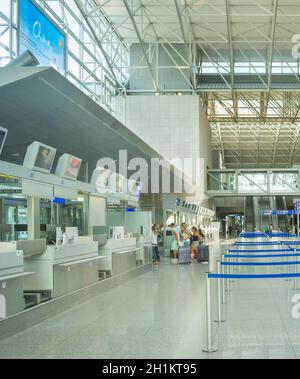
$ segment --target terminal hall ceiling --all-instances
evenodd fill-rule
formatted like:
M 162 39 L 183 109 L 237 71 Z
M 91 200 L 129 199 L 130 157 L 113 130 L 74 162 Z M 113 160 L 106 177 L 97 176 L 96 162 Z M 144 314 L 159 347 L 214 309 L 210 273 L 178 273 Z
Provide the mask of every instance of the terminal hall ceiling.
M 145 82 L 140 80 L 141 88 L 135 87 L 133 92 L 128 94 L 148 92 L 167 92 L 169 88 L 160 88 L 159 72 L 167 67 L 160 67 L 157 57 L 160 45 L 169 55 L 168 69 L 177 70 L 180 84 L 171 88 L 169 92 L 197 93 L 201 96 L 213 131 L 213 146 L 221 152 L 226 167 L 289 167 L 300 163 L 300 127 L 300 71 L 297 53 L 297 37 L 300 33 L 300 2 L 294 0 L 132 0 L 98 1 L 98 5 L 105 12 L 124 40 L 130 46 L 140 45 L 140 59 L 130 71 L 132 77 L 138 70 L 151 80 L 151 86 L 142 87 Z

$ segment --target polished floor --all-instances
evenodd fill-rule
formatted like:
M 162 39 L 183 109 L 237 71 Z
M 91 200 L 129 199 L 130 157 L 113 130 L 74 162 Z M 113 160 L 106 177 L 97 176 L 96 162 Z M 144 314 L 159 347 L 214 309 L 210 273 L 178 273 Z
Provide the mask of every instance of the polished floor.
M 215 269 L 215 262 L 226 247 L 226 242 L 211 245 L 213 256 L 211 266 L 195 264 L 179 266 L 171 265 L 168 259 L 163 260 L 160 267 L 127 283 L 29 329 L 4 340 L 0 341 L 0 358 L 123 358 L 168 359 L 257 358 L 300 358 L 300 319 L 294 319 L 292 315 L 293 304 L 292 300 L 294 295 L 300 293 L 292 290 L 292 283 L 282 279 L 275 281 L 237 281 L 232 283 L 227 305 L 224 310 L 226 322 L 220 326 L 214 322 L 214 343 L 218 350 L 214 355 L 201 352 L 205 346 L 205 272 Z M 216 291 L 213 287 L 213 300 L 216 304 Z M 215 306 L 213 310 L 214 316 L 216 312 Z

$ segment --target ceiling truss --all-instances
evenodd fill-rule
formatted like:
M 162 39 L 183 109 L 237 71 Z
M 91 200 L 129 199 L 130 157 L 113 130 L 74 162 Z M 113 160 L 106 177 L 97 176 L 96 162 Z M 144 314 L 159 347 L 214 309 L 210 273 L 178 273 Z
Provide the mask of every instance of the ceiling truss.
M 300 164 L 300 61 L 293 56 L 293 36 L 300 34 L 300 1 L 291 0 L 95 0 L 95 11 L 99 10 L 104 13 L 128 47 L 140 45 L 142 53 L 140 58 L 122 69 L 128 70 L 129 76 L 121 91 L 127 95 L 160 93 L 161 94 L 200 94 L 213 132 L 213 147 L 221 152 L 226 167 L 290 167 L 295 164 Z M 151 87 L 143 87 L 143 80 L 139 88 L 131 88 L 132 77 L 146 72 L 151 76 Z M 161 85 L 159 78 L 167 70 L 177 73 L 178 83 L 169 88 Z M 163 51 L 167 59 L 163 62 L 158 60 L 159 51 Z M 92 12 L 86 17 L 93 17 Z

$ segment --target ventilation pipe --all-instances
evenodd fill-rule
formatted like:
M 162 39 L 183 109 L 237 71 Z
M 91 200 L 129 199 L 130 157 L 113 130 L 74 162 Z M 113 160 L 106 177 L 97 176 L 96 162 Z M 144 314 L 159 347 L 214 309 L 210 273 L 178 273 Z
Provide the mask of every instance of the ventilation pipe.
M 40 63 L 39 62 L 35 56 L 28 50 L 27 50 L 21 54 L 15 59 L 13 60 L 4 67 L 29 67 L 36 66 Z

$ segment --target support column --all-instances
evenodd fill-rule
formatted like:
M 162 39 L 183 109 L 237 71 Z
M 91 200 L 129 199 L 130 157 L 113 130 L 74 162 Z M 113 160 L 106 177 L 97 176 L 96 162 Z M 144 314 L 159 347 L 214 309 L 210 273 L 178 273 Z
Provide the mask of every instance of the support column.
M 167 212 L 164 208 L 163 211 L 163 229 L 164 227 L 163 232 L 163 242 L 164 240 L 163 245 L 164 251 L 166 250 L 167 246 L 167 239 L 166 230 L 167 216 Z
M 39 239 L 40 237 L 40 199 L 35 197 L 28 197 L 27 199 L 28 215 L 28 240 Z
M 89 213 L 89 196 L 88 194 L 84 194 L 83 196 L 84 200 L 83 211 L 83 235 L 85 236 L 89 235 L 89 219 L 88 221 Z

